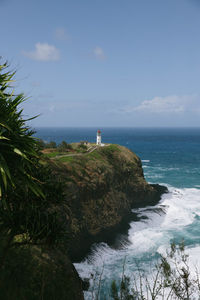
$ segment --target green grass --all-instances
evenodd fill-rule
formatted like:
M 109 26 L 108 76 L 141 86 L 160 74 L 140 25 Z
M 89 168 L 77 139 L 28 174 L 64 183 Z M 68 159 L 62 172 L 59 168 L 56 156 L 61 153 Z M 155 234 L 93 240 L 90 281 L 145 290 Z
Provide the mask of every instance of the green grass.
M 119 152 L 121 151 L 118 146 L 118 145 L 113 144 L 105 147 L 102 147 L 101 150 L 102 154 L 107 155 L 111 155 L 115 152 Z
M 76 151 L 76 153 L 86 153 L 88 151 L 85 149 L 77 148 Z
M 58 157 L 62 155 L 66 155 L 77 154 L 75 153 L 79 154 L 84 153 L 82 154 L 87 153 L 87 150 L 83 149 L 76 149 L 75 152 L 73 151 L 74 152 L 70 151 L 65 151 L 59 152 L 61 151 L 56 151 L 48 153 L 44 153 L 45 156 L 49 158 L 55 158 L 57 155 Z
M 109 149 L 107 150 L 111 151 L 109 150 L 116 151 L 120 152 L 119 146 L 115 144 L 112 144 L 108 146 L 103 148 L 105 150 Z
M 69 151 L 64 152 L 54 151 L 56 152 L 45 153 L 43 154 L 49 158 L 55 158 L 57 155 L 59 159 L 59 156 L 66 155 L 70 155 L 75 153 L 73 152 L 67 152 Z
M 54 157 L 64 154 L 60 152 L 51 152 L 49 153 L 45 153 L 44 155 L 50 158 L 54 158 Z
M 101 160 L 102 159 L 102 155 L 96 150 L 95 150 L 92 152 L 87 154 L 86 157 L 89 158 L 100 159 Z
M 108 155 L 108 156 L 112 155 L 115 152 L 120 152 L 118 145 L 112 144 L 111 145 L 97 148 L 97 149 L 90 153 L 88 153 L 84 150 L 78 148 L 77 150 L 76 148 L 76 152 L 59 152 L 57 151 L 45 154 L 43 154 L 49 158 L 57 158 L 55 159 L 61 162 L 73 162 L 77 160 L 79 163 L 83 162 L 81 163 L 85 164 L 85 160 L 102 160 L 100 161 L 104 160 L 105 157 L 103 156 Z M 84 155 L 80 156 L 70 156 L 70 154 L 75 154 L 77 153 L 78 154 L 82 153 Z M 65 156 L 62 155 L 67 155 Z
M 69 162 L 73 161 L 76 157 L 72 156 L 64 156 L 66 157 L 62 157 L 58 158 L 59 161 L 64 162 Z

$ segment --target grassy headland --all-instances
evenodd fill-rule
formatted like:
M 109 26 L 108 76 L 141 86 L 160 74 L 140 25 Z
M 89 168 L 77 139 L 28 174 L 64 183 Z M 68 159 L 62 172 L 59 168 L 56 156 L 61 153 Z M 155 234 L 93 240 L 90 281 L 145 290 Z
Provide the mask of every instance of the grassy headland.
M 56 179 L 62 181 L 64 189 L 64 194 L 65 202 L 70 211 L 70 223 L 69 230 L 71 238 L 68 249 L 68 253 L 73 260 L 80 260 L 87 252 L 94 241 L 101 241 L 112 242 L 119 231 L 126 231 L 133 216 L 131 212 L 131 208 L 154 204 L 160 199 L 160 195 L 165 189 L 159 189 L 158 186 L 151 186 L 144 179 L 142 167 L 140 159 L 130 150 L 122 146 L 111 144 L 100 147 L 88 145 L 84 152 L 75 152 L 79 148 L 79 144 L 74 144 L 70 147 L 74 150 L 70 152 L 64 152 L 60 155 L 56 155 L 49 157 L 43 149 L 44 156 Z M 53 152 L 50 153 L 57 153 L 56 148 Z

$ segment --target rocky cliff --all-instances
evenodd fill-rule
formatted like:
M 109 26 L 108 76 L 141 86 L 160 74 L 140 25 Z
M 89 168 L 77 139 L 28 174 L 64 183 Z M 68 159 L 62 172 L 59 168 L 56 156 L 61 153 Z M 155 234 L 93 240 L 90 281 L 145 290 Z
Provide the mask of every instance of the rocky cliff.
M 72 260 L 75 261 L 82 259 L 89 249 L 92 243 L 96 241 L 104 241 L 108 242 L 114 239 L 116 233 L 128 229 L 128 225 L 132 217 L 131 208 L 140 207 L 157 203 L 162 193 L 167 191 L 167 188 L 157 185 L 151 185 L 146 182 L 143 173 L 141 162 L 138 156 L 128 149 L 118 145 L 108 145 L 104 147 L 100 147 L 91 153 L 77 156 L 66 156 L 50 161 L 56 178 L 63 181 L 64 187 L 67 211 L 66 216 L 69 226 L 70 239 L 68 253 Z

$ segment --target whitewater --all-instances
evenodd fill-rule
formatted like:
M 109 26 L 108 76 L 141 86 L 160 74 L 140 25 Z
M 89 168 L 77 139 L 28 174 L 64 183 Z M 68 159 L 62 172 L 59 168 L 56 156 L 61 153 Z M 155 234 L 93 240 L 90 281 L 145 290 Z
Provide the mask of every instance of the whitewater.
M 178 243 L 184 239 L 187 253 L 190 255 L 190 265 L 193 270 L 195 265 L 200 267 L 200 237 L 199 233 L 200 223 L 200 189 L 189 188 L 177 189 L 168 185 L 169 193 L 163 196 L 159 204 L 153 207 L 147 207 L 135 210 L 134 211 L 141 217 L 140 221 L 131 223 L 128 233 L 128 238 L 129 244 L 126 243 L 121 249 L 114 249 L 103 243 L 93 246 L 93 251 L 84 261 L 74 265 L 82 278 L 91 278 L 91 273 L 98 278 L 103 269 L 102 280 L 102 296 L 109 293 L 110 285 L 114 279 L 119 283 L 121 279 L 123 266 L 125 261 L 125 274 L 131 277 L 137 270 L 139 265 L 147 273 L 153 268 L 157 261 L 160 253 L 164 255 L 169 248 L 170 243 L 174 241 Z M 86 299 L 91 299 L 91 292 L 85 292 Z M 89 279 L 92 286 L 93 284 L 93 279 Z

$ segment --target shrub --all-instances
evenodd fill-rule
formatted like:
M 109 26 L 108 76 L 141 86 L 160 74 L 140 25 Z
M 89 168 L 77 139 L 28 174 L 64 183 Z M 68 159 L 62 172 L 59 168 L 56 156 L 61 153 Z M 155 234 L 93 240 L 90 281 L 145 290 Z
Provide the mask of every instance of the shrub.
M 61 183 L 56 182 L 50 170 L 41 164 L 40 155 L 38 151 L 38 143 L 33 136 L 33 132 L 26 124 L 26 120 L 24 120 L 22 114 L 23 110 L 18 107 L 26 100 L 24 94 L 15 95 L 10 85 L 13 79 L 14 73 L 7 71 L 8 66 L 6 62 L 5 64 L 0 65 L 0 234 L 1 238 L 0 245 L 0 269 L 4 266 L 6 256 L 9 248 L 16 247 L 26 244 L 40 244 L 56 245 L 58 241 L 64 239 L 64 223 L 61 219 L 62 215 L 59 208 L 62 202 L 63 196 Z
M 57 147 L 56 142 L 52 141 L 50 141 L 50 142 L 46 144 L 46 148 L 56 148 Z
M 61 144 L 58 145 L 58 150 L 61 152 L 67 151 L 72 149 L 72 146 L 65 141 L 62 141 Z
M 83 150 L 87 150 L 87 146 L 84 144 L 79 144 L 79 146 L 78 147 Z

